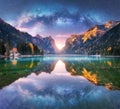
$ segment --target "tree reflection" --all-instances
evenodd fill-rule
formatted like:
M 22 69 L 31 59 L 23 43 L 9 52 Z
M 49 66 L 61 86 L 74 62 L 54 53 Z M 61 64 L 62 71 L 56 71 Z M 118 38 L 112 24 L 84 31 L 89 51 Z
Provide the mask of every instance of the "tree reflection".
M 109 58 L 105 60 L 89 61 L 63 61 L 65 62 L 67 71 L 71 73 L 71 75 L 79 75 L 83 76 L 87 79 L 93 83 L 97 85 L 101 85 L 106 87 L 108 89 L 120 89 L 120 66 L 119 68 L 120 64 L 119 59 L 111 59 Z
M 97 76 L 97 74 L 93 74 L 89 71 L 86 70 L 86 68 L 83 68 L 82 73 L 85 78 L 89 80 L 95 84 L 98 84 L 99 80 Z
M 52 60 L 54 61 L 43 61 L 43 58 L 41 57 L 36 60 L 35 58 L 31 58 L 27 59 L 28 58 L 18 59 L 4 60 L 0 60 L 0 88 L 4 87 L 5 86 L 10 84 L 16 80 L 22 77 L 24 77 L 28 75 L 33 72 L 36 72 L 34 73 L 38 74 L 42 72 L 51 73 L 53 70 L 55 66 L 56 62 L 57 61 Z
M 52 73 L 53 71 L 57 74 L 59 72 L 63 73 L 68 72 L 73 76 L 78 75 L 80 75 L 84 77 L 88 80 L 97 85 L 102 85 L 106 87 L 108 89 L 120 89 L 120 64 L 119 59 L 115 58 L 96 58 L 82 57 L 76 58 L 78 57 L 73 58 L 73 57 L 66 58 L 60 57 L 34 57 L 31 58 L 23 58 L 15 60 L 0 60 L 1 69 L 0 70 L 0 88 L 1 88 L 9 84 L 22 77 L 24 77 L 28 75 L 33 72 L 37 75 L 41 73 L 41 72 Z M 92 60 L 93 59 L 95 60 Z

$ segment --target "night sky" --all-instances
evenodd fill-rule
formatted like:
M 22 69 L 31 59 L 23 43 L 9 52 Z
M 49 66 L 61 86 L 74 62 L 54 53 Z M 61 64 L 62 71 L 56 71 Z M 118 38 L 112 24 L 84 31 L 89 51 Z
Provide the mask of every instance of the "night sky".
M 28 32 L 34 36 L 37 34 L 39 34 L 44 37 L 52 35 L 51 36 L 59 42 L 57 43 L 64 43 L 66 38 L 70 36 L 72 34 L 78 34 L 83 32 L 93 26 L 93 25 L 100 24 L 107 22 L 109 20 L 120 20 L 120 0 L 0 0 L 0 17 L 7 22 L 19 29 L 23 31 L 24 31 Z

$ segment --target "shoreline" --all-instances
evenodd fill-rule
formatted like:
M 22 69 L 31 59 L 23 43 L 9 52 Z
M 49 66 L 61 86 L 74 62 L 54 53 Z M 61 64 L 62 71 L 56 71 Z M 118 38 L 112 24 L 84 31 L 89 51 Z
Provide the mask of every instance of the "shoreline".
M 119 59 L 120 55 L 116 56 L 117 55 L 88 55 L 74 54 L 45 54 L 43 55 L 22 55 L 18 56 L 19 58 L 32 57 L 38 57 L 45 56 L 43 57 L 51 56 L 52 58 L 52 56 L 65 57 L 73 56 L 73 57 L 77 56 L 90 57 L 88 56 L 93 57 L 91 56 L 95 57 L 99 57 L 97 58 L 102 57 L 107 57 L 105 58 L 109 57 L 107 58 L 112 57 L 118 58 L 116 57 L 118 57 Z M 11 58 L 10 56 L 8 56 L 0 55 L 0 59 L 3 58 Z M 13 56 L 12 59 L 13 58 L 14 58 Z

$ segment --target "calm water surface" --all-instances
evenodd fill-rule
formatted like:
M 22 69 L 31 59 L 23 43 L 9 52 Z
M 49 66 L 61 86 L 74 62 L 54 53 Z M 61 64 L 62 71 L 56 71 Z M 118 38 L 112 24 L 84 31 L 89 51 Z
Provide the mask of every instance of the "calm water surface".
M 120 109 L 120 57 L 107 57 L 85 56 L 44 56 L 42 57 L 34 57 L 14 59 L 0 59 L 0 109 Z

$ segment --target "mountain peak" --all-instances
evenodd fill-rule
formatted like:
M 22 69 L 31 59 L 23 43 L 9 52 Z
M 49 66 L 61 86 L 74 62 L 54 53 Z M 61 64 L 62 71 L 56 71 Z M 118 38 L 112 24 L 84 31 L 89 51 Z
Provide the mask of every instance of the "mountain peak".
M 50 36 L 43 38 L 50 41 L 54 41 L 54 39 Z
M 48 36 L 49 39 L 54 39 L 50 36 Z
M 0 18 L 0 23 L 3 23 L 4 21 L 4 20 Z
M 42 35 L 41 37 L 38 33 L 35 37 L 39 38 L 40 40 L 42 37 Z
M 105 28 L 110 29 L 116 25 L 118 25 L 116 24 L 120 22 L 118 21 L 111 20 L 107 22 L 106 21 Z

